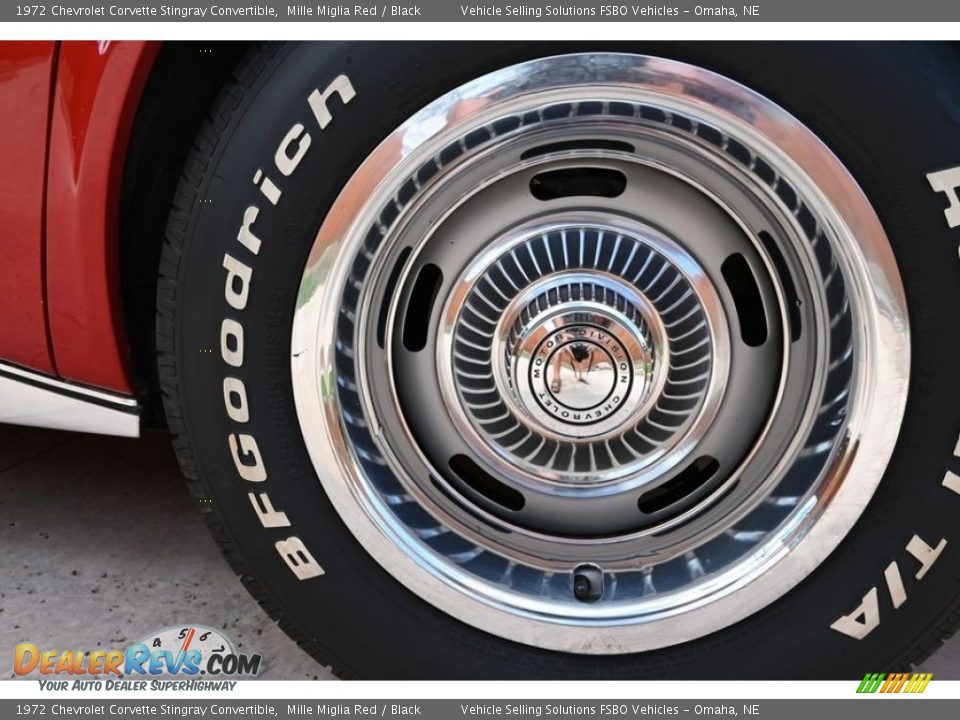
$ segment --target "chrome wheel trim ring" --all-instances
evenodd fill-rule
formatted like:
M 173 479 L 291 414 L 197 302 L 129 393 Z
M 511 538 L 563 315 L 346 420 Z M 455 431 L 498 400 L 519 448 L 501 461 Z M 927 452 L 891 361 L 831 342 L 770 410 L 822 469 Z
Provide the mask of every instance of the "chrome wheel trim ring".
M 388 572 L 433 605 L 467 623 L 509 639 L 541 647 L 579 653 L 627 653 L 671 645 L 710 633 L 749 615 L 781 596 L 819 565 L 855 523 L 882 477 L 902 420 L 909 369 L 909 333 L 904 296 L 894 260 L 877 217 L 857 185 L 835 157 L 803 125 L 763 97 L 710 72 L 666 60 L 626 55 L 563 56 L 527 63 L 482 77 L 437 101 L 405 123 L 371 155 L 347 185 L 321 229 L 308 261 L 294 322 L 291 361 L 297 410 L 307 446 L 327 494 L 354 535 Z M 368 482 L 369 464 L 391 466 L 391 448 L 357 443 L 343 417 L 350 413 L 337 389 L 353 382 L 338 364 L 337 325 L 343 322 L 343 297 L 371 227 L 384 218 L 370 198 L 398 198 L 409 167 L 418 168 L 433 154 L 428 151 L 457 135 L 457 109 L 473 124 L 496 120 L 532 100 L 555 100 L 586 91 L 606 102 L 637 102 L 684 112 L 738 140 L 748 138 L 750 152 L 775 172 L 773 185 L 800 189 L 804 207 L 815 219 L 829 245 L 850 301 L 852 339 L 858 359 L 843 417 L 815 483 L 787 518 L 730 571 L 702 574 L 694 592 L 664 593 L 637 605 L 556 603 L 550 598 L 527 598 L 521 603 L 509 589 L 496 586 L 443 559 L 392 514 L 381 493 Z M 795 442 L 783 455 L 790 459 L 802 450 Z M 364 357 L 363 338 L 349 352 Z M 408 486 L 418 501 L 430 500 Z M 771 494 L 761 483 L 754 494 Z M 363 410 L 370 408 L 370 397 L 362 398 Z M 576 543 L 595 551 L 597 543 Z

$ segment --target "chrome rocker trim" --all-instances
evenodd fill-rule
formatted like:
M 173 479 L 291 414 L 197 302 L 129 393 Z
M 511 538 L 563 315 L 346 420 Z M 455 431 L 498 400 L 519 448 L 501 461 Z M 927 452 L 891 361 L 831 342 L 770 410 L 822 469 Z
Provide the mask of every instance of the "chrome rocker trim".
M 135 398 L 65 382 L 0 361 L 0 423 L 136 438 L 140 436 L 140 406 Z

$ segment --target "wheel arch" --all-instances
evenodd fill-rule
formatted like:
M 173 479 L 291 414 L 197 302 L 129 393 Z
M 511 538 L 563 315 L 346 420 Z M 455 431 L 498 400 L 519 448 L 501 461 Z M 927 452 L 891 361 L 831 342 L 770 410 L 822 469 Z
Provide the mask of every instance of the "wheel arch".
M 122 328 L 126 335 L 129 358 L 130 382 L 143 398 L 143 422 L 146 427 L 162 427 L 165 422 L 160 396 L 156 359 L 155 316 L 157 276 L 167 216 L 187 156 L 205 117 L 250 43 L 238 42 L 179 42 L 164 44 L 160 47 L 138 102 L 126 151 L 118 209 L 119 241 L 116 248 L 119 277 Z

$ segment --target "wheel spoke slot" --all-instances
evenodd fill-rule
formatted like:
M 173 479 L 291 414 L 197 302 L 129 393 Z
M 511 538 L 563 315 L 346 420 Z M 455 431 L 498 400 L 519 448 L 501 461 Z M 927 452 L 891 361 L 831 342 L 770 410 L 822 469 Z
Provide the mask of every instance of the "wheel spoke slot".
M 719 463 L 715 458 L 708 456 L 700 456 L 676 476 L 667 482 L 641 495 L 638 501 L 638 509 L 645 514 L 650 514 L 660 511 L 681 500 L 698 490 L 715 475 L 719 468 Z
M 489 500 L 509 510 L 516 511 L 522 510 L 525 504 L 525 498 L 520 492 L 499 481 L 484 470 L 467 455 L 458 454 L 451 457 L 449 461 L 449 467 L 458 478 L 473 490 Z
M 768 331 L 762 297 L 756 279 L 748 262 L 741 254 L 737 253 L 728 257 L 721 266 L 721 272 L 732 295 L 740 327 L 741 337 L 744 343 L 752 347 L 762 346 L 767 339 Z
M 426 264 L 420 269 L 409 298 L 404 316 L 403 337 L 403 344 L 406 349 L 415 352 L 423 350 L 427 343 L 433 307 L 443 278 L 440 268 L 432 264 Z
M 626 187 L 626 176 L 620 171 L 604 168 L 582 167 L 580 168 L 566 168 L 539 173 L 530 180 L 530 192 L 538 200 L 545 201 L 574 196 L 588 196 L 614 198 L 622 194 Z

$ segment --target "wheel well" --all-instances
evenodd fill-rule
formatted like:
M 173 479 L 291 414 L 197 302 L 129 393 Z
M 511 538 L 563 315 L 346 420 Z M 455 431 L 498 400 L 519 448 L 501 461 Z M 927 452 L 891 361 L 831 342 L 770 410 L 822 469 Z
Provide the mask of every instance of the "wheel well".
M 144 398 L 143 424 L 148 427 L 164 427 L 165 421 L 160 396 L 156 359 L 155 312 L 158 270 L 167 217 L 186 158 L 203 122 L 221 89 L 250 44 L 238 42 L 195 43 L 177 42 L 164 45 L 153 66 L 136 113 L 125 165 L 119 211 L 119 263 L 121 278 L 123 319 L 133 362 L 133 382 Z

